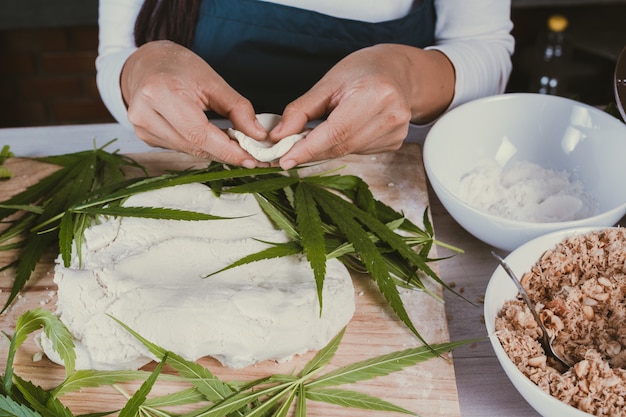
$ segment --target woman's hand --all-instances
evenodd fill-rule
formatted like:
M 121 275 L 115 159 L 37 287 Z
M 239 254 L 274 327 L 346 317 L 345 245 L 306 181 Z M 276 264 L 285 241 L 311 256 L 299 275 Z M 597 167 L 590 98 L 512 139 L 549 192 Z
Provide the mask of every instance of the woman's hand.
M 433 120 L 448 107 L 453 98 L 455 78 L 453 66 L 444 54 L 434 50 L 428 51 L 404 45 L 381 44 L 360 50 L 346 57 L 335 66 L 310 90 L 285 108 L 281 123 L 270 132 L 270 139 L 277 141 L 281 138 L 301 131 L 307 122 L 328 115 L 326 119 L 279 160 L 280 166 L 285 170 L 306 162 L 336 158 L 352 153 L 367 154 L 389 151 L 398 149 L 407 135 L 410 122 L 427 123 Z
M 191 51 L 177 44 L 167 41 L 154 41 L 141 46 L 126 62 L 121 75 L 122 94 L 128 107 L 128 119 L 134 125 L 137 136 L 151 146 L 167 148 L 222 162 L 251 168 L 257 166 L 258 162 L 233 141 L 220 129 L 209 122 L 204 112 L 211 110 L 230 119 L 235 128 L 256 139 L 264 139 L 268 132 L 257 122 L 252 104 L 233 89 L 203 60 Z

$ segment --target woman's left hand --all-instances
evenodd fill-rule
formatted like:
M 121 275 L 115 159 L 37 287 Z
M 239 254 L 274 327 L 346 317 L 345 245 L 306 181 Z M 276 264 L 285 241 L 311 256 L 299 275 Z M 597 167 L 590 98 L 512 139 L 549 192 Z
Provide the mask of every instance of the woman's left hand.
M 410 122 L 425 123 L 431 121 L 443 112 L 452 100 L 455 80 L 453 67 L 445 55 L 435 50 L 425 50 L 403 45 L 381 44 L 354 52 L 335 65 L 323 78 L 306 93 L 285 107 L 281 123 L 270 132 L 270 139 L 275 141 L 303 130 L 307 122 L 327 116 L 325 120 L 311 131 L 305 139 L 295 144 L 291 150 L 280 159 L 279 164 L 285 170 L 304 163 L 335 158 L 354 153 L 363 154 L 379 153 L 398 149 L 406 138 Z

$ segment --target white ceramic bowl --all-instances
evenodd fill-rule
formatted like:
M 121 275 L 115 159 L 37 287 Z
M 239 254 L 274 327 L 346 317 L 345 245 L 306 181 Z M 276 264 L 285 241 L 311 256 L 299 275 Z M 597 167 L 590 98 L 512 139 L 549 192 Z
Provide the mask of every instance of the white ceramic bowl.
M 485 323 L 492 347 L 501 366 L 514 386 L 526 401 L 539 413 L 545 417 L 589 417 L 590 415 L 555 398 L 544 391 L 526 377 L 509 358 L 495 333 L 495 319 L 505 301 L 515 299 L 518 292 L 514 284 L 503 268 L 498 267 L 494 272 L 490 280 L 485 293 L 484 308 Z M 550 233 L 525 243 L 506 257 L 505 261 L 519 278 L 537 262 L 541 254 L 566 238 L 578 234 L 585 234 L 598 228 L 589 227 L 564 230 Z
M 616 118 L 594 107 L 562 97 L 527 93 L 513 93 L 494 96 L 469 102 L 450 111 L 434 124 L 425 141 L 423 152 L 425 169 L 433 189 L 451 216 L 465 229 L 479 239 L 495 247 L 509 251 L 536 237 L 556 230 L 588 226 L 612 226 L 626 214 L 626 125 Z M 567 171 L 572 181 L 580 181 L 589 195 L 598 202 L 598 214 L 578 220 L 542 223 L 507 219 L 470 206 L 458 196 L 460 179 L 481 161 L 492 160 L 503 166 L 514 161 L 528 161 L 558 172 Z

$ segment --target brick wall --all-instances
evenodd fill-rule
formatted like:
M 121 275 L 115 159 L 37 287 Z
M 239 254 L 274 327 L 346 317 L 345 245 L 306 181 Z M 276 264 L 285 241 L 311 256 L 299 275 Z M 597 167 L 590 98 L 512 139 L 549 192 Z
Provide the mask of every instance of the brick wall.
M 65 28 L 7 30 L 0 31 L 0 127 L 53 125 L 89 123 L 102 123 L 114 121 L 102 102 L 97 91 L 95 80 L 95 59 L 97 54 L 98 34 L 97 25 Z

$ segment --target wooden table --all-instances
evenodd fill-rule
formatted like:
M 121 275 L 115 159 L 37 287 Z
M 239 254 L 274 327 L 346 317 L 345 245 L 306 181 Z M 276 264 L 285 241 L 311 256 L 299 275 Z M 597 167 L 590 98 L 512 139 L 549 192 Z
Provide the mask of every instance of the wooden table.
M 421 150 L 418 144 L 408 144 L 399 152 L 363 156 L 351 155 L 308 168 L 300 174 L 329 171 L 356 175 L 367 183 L 375 196 L 419 224 L 428 203 L 426 180 L 421 164 Z M 353 273 L 356 309 L 337 351 L 326 370 L 417 346 L 423 345 L 392 312 L 374 283 L 369 277 Z M 460 413 L 453 362 L 446 354 L 400 371 L 356 384 L 352 389 L 384 399 L 426 417 L 460 417 Z M 10 145 L 16 156 L 57 154 L 93 148 L 91 138 L 95 136 L 97 146 L 101 147 L 111 139 L 127 133 L 110 130 L 116 126 L 83 126 L 79 127 L 33 129 L 13 131 L 14 136 L 0 143 Z M 54 311 L 56 307 L 56 286 L 52 280 L 55 254 L 52 250 L 39 264 L 34 277 L 0 321 L 0 330 L 12 335 L 17 318 L 26 311 L 42 307 Z M 400 290 L 408 314 L 422 336 L 432 344 L 449 341 L 444 304 L 424 292 Z M 151 175 L 158 175 L 167 170 L 183 170 L 194 167 L 204 168 L 208 161 L 169 151 L 150 151 L 131 136 L 106 147 L 109 152 L 119 149 L 147 168 Z M 235 370 L 220 366 L 215 359 L 206 357 L 198 360 L 224 381 L 243 381 L 275 374 L 289 374 L 302 368 L 316 352 L 308 352 L 283 363 L 264 361 L 251 366 Z M 63 369 L 47 359 L 32 361 L 41 351 L 30 338 L 18 351 L 14 367 L 16 374 L 45 388 L 56 387 L 64 377 Z M 77 414 L 90 413 L 121 407 L 126 401 L 114 388 L 104 386 L 94 392 L 87 390 L 62 397 L 62 402 Z M 27 158 L 13 158 L 4 163 L 15 175 L 12 179 L 0 184 L 0 199 L 4 199 L 32 183 L 54 168 Z M 398 413 L 357 410 L 311 401 L 307 407 L 307 415 L 314 417 L 349 417 L 358 412 L 359 416 L 392 417 Z M 0 299 L 4 299 L 11 287 L 13 270 L 0 273 Z M 182 387 L 175 381 L 162 379 L 156 388 L 161 392 L 179 391 Z M 15 253 L 0 252 L 0 264 L 5 265 L 14 259 Z M 425 280 L 433 293 L 442 296 L 442 289 L 429 280 Z M 7 355 L 3 352 L 0 356 L 0 370 Z M 134 393 L 136 383 L 126 389 Z M 38 140 L 35 134 L 43 134 Z
M 429 187 L 428 196 L 437 239 L 464 249 L 465 253 L 439 263 L 439 272 L 443 280 L 477 305 L 472 305 L 461 300 L 453 294 L 445 293 L 445 312 L 447 317 L 450 340 L 458 340 L 487 336 L 483 320 L 482 301 L 489 278 L 497 265 L 490 253 L 493 248 L 477 240 L 462 229 L 448 214 Z M 454 353 L 454 370 L 461 415 L 465 417 L 503 417 L 537 417 L 538 415 L 520 396 L 509 381 L 499 365 L 488 341 L 484 341 L 457 349 Z M 95 137 L 100 145 L 102 140 L 118 137 L 117 146 L 124 152 L 143 152 L 149 149 L 129 132 L 114 124 L 35 128 L 0 129 L 0 145 L 9 144 L 15 153 L 22 156 L 65 153 L 87 148 L 91 146 L 85 138 Z M 439 249 L 439 256 L 447 253 Z M 502 255 L 507 255 L 501 251 L 495 251 Z

